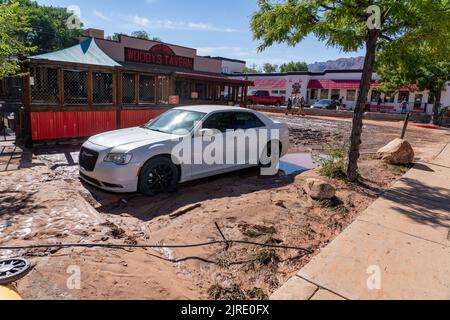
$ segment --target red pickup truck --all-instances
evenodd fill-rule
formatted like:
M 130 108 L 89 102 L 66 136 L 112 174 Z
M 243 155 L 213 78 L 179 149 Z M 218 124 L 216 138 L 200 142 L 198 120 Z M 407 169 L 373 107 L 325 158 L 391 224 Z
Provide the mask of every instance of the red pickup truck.
M 280 106 L 284 104 L 285 104 L 286 100 L 284 96 L 271 96 L 269 91 L 265 90 L 252 90 L 254 91 L 250 91 L 247 97 L 247 104 L 250 105 L 271 105 Z

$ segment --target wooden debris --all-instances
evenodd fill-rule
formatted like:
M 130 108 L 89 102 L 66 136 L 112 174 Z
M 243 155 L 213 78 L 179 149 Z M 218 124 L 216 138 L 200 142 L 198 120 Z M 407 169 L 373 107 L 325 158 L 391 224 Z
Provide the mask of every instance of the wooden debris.
M 169 215 L 170 219 L 175 219 L 183 215 L 196 209 L 201 207 L 203 205 L 200 203 L 196 203 L 198 204 L 189 205 L 182 208 Z

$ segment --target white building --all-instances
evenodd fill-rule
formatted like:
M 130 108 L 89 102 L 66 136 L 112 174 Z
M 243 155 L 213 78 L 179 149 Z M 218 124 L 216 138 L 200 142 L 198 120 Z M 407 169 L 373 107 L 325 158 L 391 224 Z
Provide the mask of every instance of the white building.
M 301 72 L 278 73 L 268 74 L 256 74 L 240 75 L 239 77 L 253 81 L 256 85 L 248 89 L 268 90 L 274 95 L 284 96 L 287 98 L 292 95 L 294 89 L 300 88 L 300 94 L 305 97 L 309 105 L 313 105 L 316 101 L 324 99 L 337 99 L 344 97 L 344 102 L 348 108 L 354 108 L 358 96 L 360 81 L 362 74 L 362 70 L 334 70 L 321 73 Z M 387 93 L 382 93 L 377 90 L 379 77 L 375 73 L 372 83 L 368 98 L 372 111 L 377 111 L 393 113 L 399 113 L 402 111 L 401 102 L 406 98 L 408 102 L 408 111 L 431 114 L 434 102 L 432 94 L 429 91 L 421 92 L 416 91 L 414 86 L 407 88 L 402 88 L 399 92 Z M 450 106 L 450 83 L 446 83 L 446 88 L 442 93 L 441 102 L 443 106 Z
M 246 65 L 246 61 L 221 57 L 207 57 L 205 58 L 209 58 L 221 61 L 222 69 L 222 73 L 230 75 L 231 74 L 240 74 L 244 72 L 244 69 Z

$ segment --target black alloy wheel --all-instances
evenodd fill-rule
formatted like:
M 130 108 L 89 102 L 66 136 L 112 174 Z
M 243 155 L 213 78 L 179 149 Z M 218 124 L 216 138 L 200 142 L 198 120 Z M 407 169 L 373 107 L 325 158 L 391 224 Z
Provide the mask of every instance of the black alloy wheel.
M 179 170 L 173 163 L 170 159 L 162 157 L 158 157 L 149 161 L 144 167 L 141 172 L 139 184 L 139 188 L 140 192 L 151 196 L 159 194 L 166 192 L 171 192 L 175 191 L 178 184 L 179 178 Z

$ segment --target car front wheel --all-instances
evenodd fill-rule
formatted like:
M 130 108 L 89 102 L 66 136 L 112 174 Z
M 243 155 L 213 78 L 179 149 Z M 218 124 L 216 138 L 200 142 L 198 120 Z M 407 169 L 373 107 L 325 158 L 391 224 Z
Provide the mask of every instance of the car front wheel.
M 146 195 L 152 196 L 166 192 L 172 192 L 176 190 L 179 180 L 180 172 L 170 159 L 163 157 L 158 157 L 148 161 L 141 171 L 139 181 L 139 191 Z

